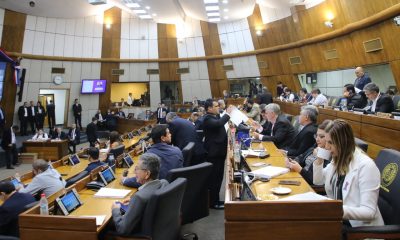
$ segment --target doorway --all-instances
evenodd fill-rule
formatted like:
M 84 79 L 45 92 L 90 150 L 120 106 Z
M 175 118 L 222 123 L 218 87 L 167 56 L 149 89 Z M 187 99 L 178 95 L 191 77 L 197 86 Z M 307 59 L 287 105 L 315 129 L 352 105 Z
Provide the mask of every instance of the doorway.
M 46 109 L 47 112 L 47 104 L 52 100 L 55 106 L 55 117 L 56 125 L 61 125 L 64 127 L 68 126 L 67 125 L 68 115 L 69 103 L 68 98 L 69 100 L 69 89 L 40 89 L 39 94 L 39 100 Z M 48 117 L 46 113 L 45 119 L 44 126 L 48 127 L 48 121 L 47 119 Z

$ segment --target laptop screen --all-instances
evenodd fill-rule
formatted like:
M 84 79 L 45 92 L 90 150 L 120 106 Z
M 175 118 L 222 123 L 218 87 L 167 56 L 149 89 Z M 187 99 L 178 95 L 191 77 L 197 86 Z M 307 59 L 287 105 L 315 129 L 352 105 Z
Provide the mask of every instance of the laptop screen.
M 130 155 L 129 154 L 125 156 L 124 159 L 125 162 L 128 167 L 132 166 L 134 162 L 133 161 Z
M 15 178 L 11 180 L 11 182 L 14 186 L 15 188 L 19 187 L 20 183 L 21 184 L 18 179 Z

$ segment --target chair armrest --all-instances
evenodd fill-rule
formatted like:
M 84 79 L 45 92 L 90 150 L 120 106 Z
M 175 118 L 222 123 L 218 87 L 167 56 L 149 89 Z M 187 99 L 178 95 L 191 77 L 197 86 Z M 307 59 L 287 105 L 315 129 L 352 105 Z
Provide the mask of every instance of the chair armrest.
M 400 225 L 385 225 L 383 226 L 370 226 L 358 227 L 350 228 L 346 229 L 347 240 L 356 239 L 373 238 L 396 239 L 400 238 Z
M 311 186 L 315 192 L 319 194 L 324 195 L 326 194 L 325 190 L 324 185 L 311 185 Z

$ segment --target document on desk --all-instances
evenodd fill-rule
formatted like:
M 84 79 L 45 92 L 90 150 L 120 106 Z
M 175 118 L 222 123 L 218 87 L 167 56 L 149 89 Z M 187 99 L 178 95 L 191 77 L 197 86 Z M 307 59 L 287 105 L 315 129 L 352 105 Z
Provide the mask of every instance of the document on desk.
M 96 218 L 96 226 L 101 226 L 103 223 L 106 217 L 106 215 L 84 215 L 80 217 Z
M 268 167 L 264 167 L 251 172 L 252 173 L 257 177 L 268 178 L 272 178 L 286 173 L 289 172 L 289 169 L 287 168 L 272 166 L 266 166 Z
M 249 119 L 245 114 L 236 108 L 233 108 L 233 109 L 230 114 L 230 121 L 236 125 L 237 127 L 240 123 L 244 122 L 247 122 Z
M 128 195 L 131 191 L 131 190 L 118 189 L 110 188 L 104 188 L 106 187 L 102 188 L 93 196 L 100 198 L 123 198 Z
M 284 198 L 279 199 L 279 201 L 314 201 L 329 200 L 333 200 L 331 199 L 313 192 L 305 192 L 307 193 L 298 194 L 294 195 Z

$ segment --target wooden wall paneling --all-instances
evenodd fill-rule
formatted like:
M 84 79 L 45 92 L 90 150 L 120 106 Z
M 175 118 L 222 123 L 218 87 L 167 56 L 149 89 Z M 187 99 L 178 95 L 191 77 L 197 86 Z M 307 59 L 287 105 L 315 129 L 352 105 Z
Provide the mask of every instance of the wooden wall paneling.
M 379 29 L 380 29 L 381 36 L 384 49 L 385 52 L 387 57 L 386 60 L 389 61 L 400 59 L 399 54 L 400 56 L 400 44 L 398 44 L 398 40 L 400 37 L 400 27 L 395 24 L 392 19 L 388 19 L 381 24 Z
M 16 12 L 12 11 L 6 9 L 4 15 L 3 31 L 2 35 L 1 48 L 8 52 L 22 52 L 22 50 L 24 35 L 26 19 L 26 14 Z M 13 80 L 13 69 L 10 64 L 7 64 L 4 81 L 2 101 L 1 99 L 0 104 L 3 108 L 6 119 L 6 126 L 9 127 L 13 124 L 14 110 L 16 95 L 17 87 Z M 27 94 L 25 91 L 23 94 Z
M 158 48 L 159 58 L 172 58 L 170 59 L 178 58 L 178 54 L 176 34 L 176 28 L 174 24 L 163 24 L 157 23 L 158 39 Z M 176 74 L 176 69 L 179 68 L 179 62 L 168 62 L 159 64 L 160 74 L 160 81 L 180 81 L 181 79 L 179 74 Z M 181 99 L 181 93 L 180 96 Z
M 339 0 L 342 7 L 342 13 L 348 20 L 348 22 L 355 22 L 361 20 L 370 16 L 374 14 L 398 3 L 400 2 L 397 0 L 393 1 L 389 0 L 382 0 L 378 1 L 374 0 L 350 0 L 352 1 L 344 0 Z
M 274 53 L 262 54 L 264 60 L 268 65 L 268 67 L 266 71 L 266 76 L 270 76 L 279 75 L 283 74 L 283 68 L 284 64 L 282 62 L 280 58 L 280 53 L 278 52 L 272 52 Z
M 282 65 L 282 69 L 284 74 L 301 73 L 305 73 L 305 65 L 308 63 L 309 59 L 308 60 L 306 56 L 304 56 L 300 48 L 292 48 L 294 49 L 289 49 L 282 52 L 278 52 L 280 53 L 280 60 Z M 302 62 L 299 64 L 291 65 L 289 61 L 290 56 L 291 57 L 295 57 L 296 56 L 300 56 Z
M 111 28 L 109 29 L 106 28 L 106 24 L 103 24 L 102 54 L 102 58 L 120 58 L 120 47 L 121 25 L 121 9 L 114 7 L 104 12 L 104 23 L 111 22 Z M 113 68 L 114 69 L 119 69 L 119 63 L 113 63 L 101 62 L 100 79 L 107 79 L 107 86 L 105 93 L 99 95 L 99 108 L 104 112 L 109 108 L 111 99 L 111 84 L 114 82 L 119 82 L 119 76 L 113 76 L 111 72 Z
M 254 49 L 258 49 L 262 48 L 259 37 L 256 34 L 257 29 L 260 28 L 264 28 L 264 23 L 263 25 L 260 9 L 258 4 L 256 4 L 253 11 L 252 15 L 251 15 L 247 18 L 249 26 L 252 39 L 253 43 Z

